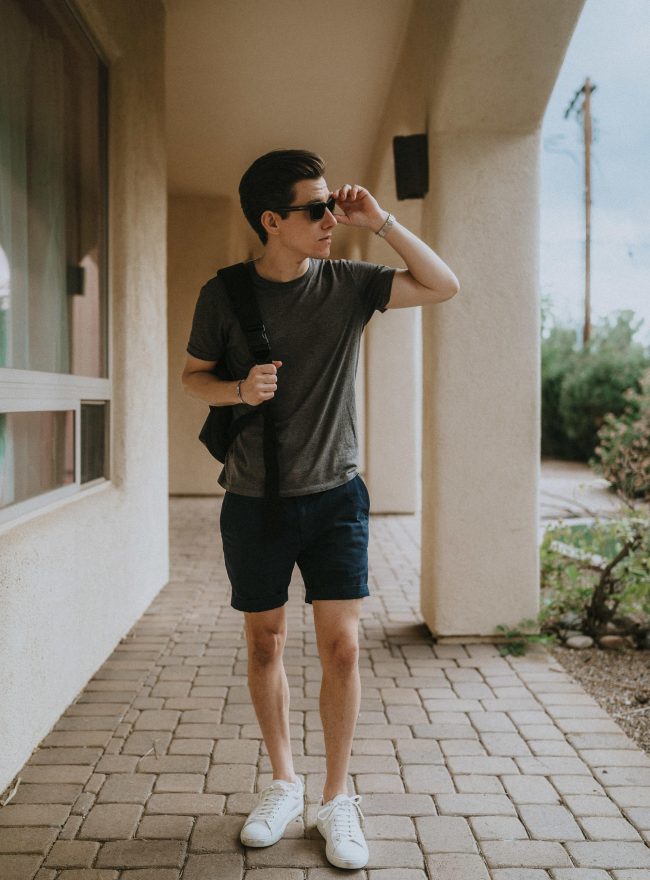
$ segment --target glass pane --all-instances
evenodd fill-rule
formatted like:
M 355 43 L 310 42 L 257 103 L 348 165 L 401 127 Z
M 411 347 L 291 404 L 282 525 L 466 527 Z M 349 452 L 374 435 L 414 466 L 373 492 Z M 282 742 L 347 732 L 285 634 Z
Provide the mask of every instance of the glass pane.
M 106 432 L 108 407 L 106 403 L 81 403 L 81 484 L 102 477 L 108 477 Z
M 0 367 L 103 377 L 107 375 L 105 252 L 105 178 L 106 70 L 63 0 L 0 0 Z
M 42 412 L 16 412 L 0 413 L 0 508 L 7 506 L 74 482 L 74 410 Z

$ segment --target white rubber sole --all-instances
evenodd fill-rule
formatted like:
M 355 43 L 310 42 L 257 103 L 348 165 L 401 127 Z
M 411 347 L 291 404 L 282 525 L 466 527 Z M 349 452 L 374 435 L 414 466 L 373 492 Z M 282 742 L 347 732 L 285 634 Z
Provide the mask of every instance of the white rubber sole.
M 330 864 L 340 868 L 349 869 L 357 869 L 365 867 L 369 860 L 369 854 L 364 857 L 360 857 L 356 860 L 350 859 L 344 859 L 330 854 L 326 845 L 326 856 Z M 320 828 L 318 829 L 324 839 L 327 840 L 326 836 Z
M 361 858 L 354 860 L 348 859 L 348 860 L 329 855 L 326 848 L 326 857 L 331 864 L 337 867 L 347 869 L 359 869 L 365 867 L 369 861 L 369 857 Z
M 282 838 L 288 825 L 292 821 L 303 813 L 304 806 L 298 806 L 289 816 L 284 824 L 272 838 L 263 842 L 259 842 L 248 838 L 245 833 L 245 825 L 240 833 L 240 841 L 244 846 L 253 847 L 264 847 L 272 845 Z

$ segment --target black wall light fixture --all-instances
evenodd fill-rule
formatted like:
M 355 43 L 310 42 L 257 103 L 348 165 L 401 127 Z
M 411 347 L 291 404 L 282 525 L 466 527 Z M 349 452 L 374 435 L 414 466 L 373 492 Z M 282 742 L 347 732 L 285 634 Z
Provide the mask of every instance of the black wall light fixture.
M 396 188 L 398 200 L 423 198 L 428 191 L 428 150 L 426 133 L 407 136 L 397 136 L 393 138 L 393 146 Z

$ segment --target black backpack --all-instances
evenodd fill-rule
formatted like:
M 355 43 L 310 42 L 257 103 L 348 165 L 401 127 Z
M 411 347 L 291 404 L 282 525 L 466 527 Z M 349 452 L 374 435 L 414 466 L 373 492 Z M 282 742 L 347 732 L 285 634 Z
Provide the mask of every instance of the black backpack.
M 276 428 L 273 410 L 273 397 L 240 416 L 235 417 L 234 405 L 212 406 L 199 434 L 199 439 L 217 460 L 224 463 L 229 446 L 237 435 L 254 419 L 262 416 L 264 424 L 265 498 L 274 501 L 278 498 L 279 480 L 279 471 Z M 272 362 L 270 342 L 260 315 L 248 267 L 244 262 L 220 269 L 217 273 L 225 288 L 233 311 L 241 326 L 254 361 L 259 364 Z M 217 364 L 213 372 L 219 379 L 232 380 L 240 378 L 232 375 L 225 362 Z M 217 283 L 215 277 L 208 285 Z

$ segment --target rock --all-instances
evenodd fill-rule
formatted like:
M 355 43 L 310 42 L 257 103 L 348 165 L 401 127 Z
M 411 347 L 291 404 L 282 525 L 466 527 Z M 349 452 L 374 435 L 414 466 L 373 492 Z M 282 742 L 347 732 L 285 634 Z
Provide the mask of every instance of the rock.
M 558 622 L 563 628 L 570 628 L 579 625 L 580 621 L 580 617 L 578 613 L 572 611 L 566 612 L 559 617 Z
M 573 635 L 565 641 L 566 646 L 575 649 L 585 649 L 593 646 L 594 642 L 592 638 L 585 635 L 580 634 L 578 635 Z
M 568 639 L 575 637 L 581 636 L 583 635 L 582 631 L 569 629 L 565 631 L 564 639 Z
M 628 644 L 628 640 L 622 635 L 615 635 L 604 635 L 599 638 L 598 643 L 601 648 L 610 650 L 620 648 Z

